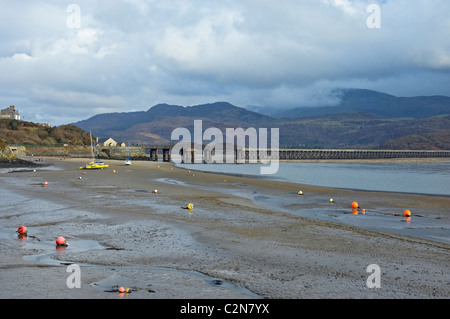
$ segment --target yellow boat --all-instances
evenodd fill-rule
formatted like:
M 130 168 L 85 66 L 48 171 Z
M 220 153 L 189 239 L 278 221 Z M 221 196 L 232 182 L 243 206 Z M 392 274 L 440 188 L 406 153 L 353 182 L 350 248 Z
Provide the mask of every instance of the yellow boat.
M 98 160 L 94 159 L 94 150 L 92 138 L 92 134 L 90 132 L 91 146 L 92 160 L 88 165 L 87 163 L 84 167 L 80 167 L 80 169 L 100 169 L 107 168 L 110 166 Z
M 100 169 L 107 168 L 110 166 L 107 164 L 102 163 L 104 162 L 98 161 L 93 161 L 88 164 L 87 163 L 84 167 L 80 167 L 80 169 Z

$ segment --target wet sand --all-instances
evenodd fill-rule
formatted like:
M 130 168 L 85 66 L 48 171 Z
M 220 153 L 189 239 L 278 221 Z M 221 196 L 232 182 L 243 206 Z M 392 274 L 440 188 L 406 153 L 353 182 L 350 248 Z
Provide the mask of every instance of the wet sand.
M 446 197 L 400 194 L 334 189 L 188 171 L 174 167 L 171 163 L 137 162 L 126 168 L 121 161 L 104 161 L 111 166 L 103 170 L 82 172 L 79 168 L 87 159 L 45 160 L 54 164 L 48 168 L 0 175 L 1 206 L 0 213 L 0 298 L 14 298 L 165 299 L 169 298 L 212 299 L 270 298 L 276 299 L 323 298 L 441 298 L 446 299 L 450 294 L 450 244 L 414 236 L 414 218 L 428 218 L 448 223 L 450 211 L 450 198 Z M 302 209 L 322 209 L 351 218 L 349 205 L 355 199 L 370 210 L 384 213 L 391 218 L 395 212 L 402 213 L 405 207 L 414 211 L 410 227 L 401 216 L 396 220 L 407 236 L 400 233 L 367 229 L 346 224 L 300 216 Z M 381 289 L 367 288 L 367 266 L 378 264 L 381 270 Z M 69 289 L 66 280 L 71 274 L 67 272 L 68 264 L 79 264 L 81 271 L 81 289 Z M 285 205 L 276 210 L 267 198 L 298 198 L 297 192 L 300 188 L 305 194 L 298 203 Z M 67 249 L 55 249 L 55 239 L 63 235 L 69 244 Z M 20 225 L 28 226 L 29 236 L 20 240 L 15 232 Z M 119 294 L 115 291 L 119 285 L 134 290 L 130 295 Z M 184 209 L 190 202 L 195 206 L 193 212 Z M 329 198 L 334 198 L 337 202 L 330 207 Z M 152 193 L 156 188 L 159 194 Z

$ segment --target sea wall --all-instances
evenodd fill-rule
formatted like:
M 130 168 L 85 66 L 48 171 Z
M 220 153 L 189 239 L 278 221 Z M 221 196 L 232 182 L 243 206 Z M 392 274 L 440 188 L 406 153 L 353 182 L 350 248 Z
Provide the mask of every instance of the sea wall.
M 145 152 L 145 148 L 141 147 L 106 147 L 96 146 L 94 149 L 94 153 L 97 154 L 99 158 L 106 159 L 119 159 L 123 160 L 129 157 L 135 160 L 149 160 L 149 158 Z
M 69 147 L 71 146 L 63 147 L 64 146 L 59 147 L 31 146 L 32 147 L 26 146 L 28 147 L 24 147 L 24 152 L 25 156 L 30 157 L 90 157 L 91 155 L 90 147 L 85 146 L 81 146 Z
M 90 146 L 54 146 L 56 147 L 48 146 L 22 146 L 18 147 L 13 147 L 12 150 L 17 157 L 31 157 L 35 158 L 44 157 L 61 157 L 84 158 L 88 158 L 92 157 L 92 151 Z M 141 147 L 106 147 L 96 146 L 94 149 L 95 158 L 108 159 L 119 159 L 121 160 L 130 157 L 135 160 L 149 160 L 149 158 L 145 152 L 145 148 Z M 9 148 L 7 148 L 9 155 L 10 153 Z M 0 153 L 6 156 L 7 154 Z

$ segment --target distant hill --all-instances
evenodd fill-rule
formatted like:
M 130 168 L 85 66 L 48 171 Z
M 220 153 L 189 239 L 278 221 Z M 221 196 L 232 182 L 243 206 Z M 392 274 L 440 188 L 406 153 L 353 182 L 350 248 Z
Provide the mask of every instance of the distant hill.
M 301 107 L 278 111 L 275 109 L 265 111 L 272 116 L 278 118 L 300 118 L 328 114 L 359 112 L 364 112 L 379 115 L 388 118 L 425 118 L 450 113 L 450 97 L 442 96 L 399 97 L 375 91 L 362 89 L 340 89 L 338 93 L 341 97 L 341 101 L 339 105 L 335 106 L 311 107 Z
M 13 120 L 8 120 L 2 119 L 0 122 L 0 140 L 9 145 L 56 145 L 60 144 L 81 145 L 90 145 L 90 136 L 89 132 L 84 131 L 80 128 L 73 125 L 64 125 L 56 127 L 49 127 L 30 122 Z
M 442 115 L 424 119 L 398 119 L 386 118 L 368 113 L 342 113 L 290 120 L 286 119 L 279 121 L 281 139 L 285 147 L 302 148 L 336 148 L 377 149 L 381 148 L 388 149 L 426 149 L 422 146 L 413 143 L 405 144 L 399 138 L 408 137 L 415 136 L 436 133 L 442 134 L 450 129 L 450 115 Z M 428 139 L 428 149 L 450 149 L 450 139 L 446 144 L 439 140 L 433 140 L 431 134 Z
M 409 98 L 401 98 L 374 91 L 373 90 L 342 90 L 342 101 L 340 106 L 332 107 L 299 108 L 269 116 L 224 102 L 219 102 L 186 107 L 166 104 L 157 104 L 146 111 L 138 112 L 101 114 L 73 124 L 100 137 L 113 137 L 116 141 L 131 144 L 143 144 L 160 145 L 177 143 L 170 140 L 172 131 L 179 127 L 184 127 L 193 132 L 194 120 L 203 120 L 203 128 L 216 127 L 225 132 L 226 128 L 250 127 L 261 128 L 280 128 L 280 146 L 296 148 L 378 148 L 383 147 L 392 149 L 400 147 L 414 149 L 450 149 L 450 145 L 442 141 L 442 137 L 450 127 L 450 98 L 441 96 Z M 415 138 L 428 141 L 420 144 L 413 143 Z
M 414 134 L 408 135 L 395 139 L 388 140 L 383 143 L 378 147 L 381 149 L 410 150 L 450 150 L 450 130 L 444 130 L 444 131 L 432 133 L 420 134 Z
M 93 133 L 100 137 L 111 137 L 118 141 L 122 141 L 129 144 L 140 143 L 147 143 L 166 144 L 170 143 L 171 132 L 178 127 L 185 127 L 193 130 L 193 119 L 203 120 L 204 126 L 221 128 L 232 127 L 251 127 L 270 123 L 273 119 L 270 117 L 238 107 L 226 102 L 217 102 L 215 103 L 184 107 L 176 105 L 162 104 L 155 105 L 145 112 L 115 113 L 102 114 L 94 116 L 89 119 L 75 123 L 73 124 Z

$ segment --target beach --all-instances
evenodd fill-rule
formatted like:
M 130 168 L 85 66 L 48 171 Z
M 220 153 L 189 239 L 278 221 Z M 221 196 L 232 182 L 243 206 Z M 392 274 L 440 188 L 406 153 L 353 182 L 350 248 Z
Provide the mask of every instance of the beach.
M 0 174 L 1 207 L 0 212 L 0 299 L 26 299 L 30 298 L 55 299 L 249 299 L 261 298 L 274 299 L 410 299 L 447 299 L 450 294 L 450 243 L 434 240 L 408 234 L 417 218 L 428 218 L 448 223 L 450 216 L 450 197 L 336 189 L 190 171 L 176 167 L 171 163 L 134 161 L 132 166 L 124 166 L 123 161 L 106 160 L 110 167 L 102 170 L 79 170 L 89 159 L 46 159 L 47 167 Z M 354 200 L 363 203 L 369 217 L 371 208 L 383 212 L 403 227 L 408 222 L 412 226 L 404 228 L 406 234 L 368 229 L 347 224 L 305 217 L 290 212 L 311 208 L 329 210 L 352 219 L 351 204 Z M 277 209 L 257 198 L 297 198 L 299 188 L 305 193 L 298 203 Z M 80 266 L 81 288 L 68 288 L 68 267 L 74 264 Z M 372 264 L 380 267 L 381 288 L 370 288 L 366 282 L 372 273 L 368 269 Z M 63 235 L 69 244 L 66 248 L 56 249 L 54 240 Z M 395 213 L 402 213 L 407 208 L 413 208 L 413 215 L 409 221 L 402 216 L 393 217 Z M 18 238 L 16 231 L 22 224 L 28 228 L 28 238 Z M 119 294 L 116 290 L 121 286 L 132 289 L 131 294 Z M 189 203 L 195 204 L 192 211 L 186 209 Z M 336 199 L 332 207 L 329 201 L 330 197 Z M 354 217 L 364 221 L 361 213 Z

